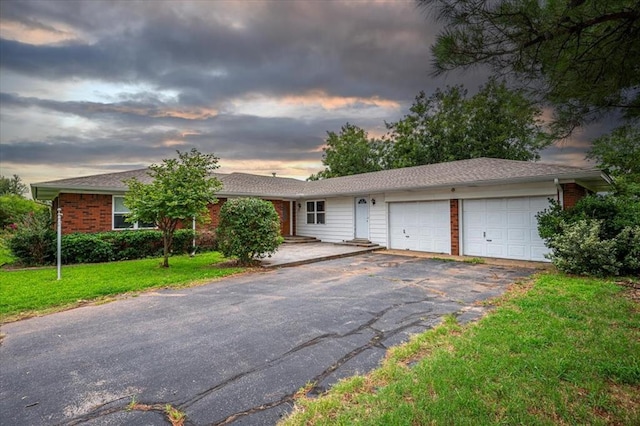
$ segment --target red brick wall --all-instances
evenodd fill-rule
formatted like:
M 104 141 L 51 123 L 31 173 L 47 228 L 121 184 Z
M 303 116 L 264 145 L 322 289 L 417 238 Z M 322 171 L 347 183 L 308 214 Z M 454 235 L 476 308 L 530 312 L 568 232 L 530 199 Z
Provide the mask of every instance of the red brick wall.
M 218 198 L 218 202 L 215 204 L 211 204 L 208 206 L 209 214 L 210 221 L 204 225 L 204 229 L 211 230 L 215 230 L 219 223 L 219 214 L 221 206 L 228 200 L 225 198 Z M 199 224 L 198 229 L 203 229 Z
M 80 194 L 62 193 L 54 200 L 53 207 L 53 213 L 55 217 L 57 207 L 62 207 L 62 232 L 66 234 L 74 232 L 83 232 L 87 233 L 108 231 L 112 230 L 112 195 L 88 194 Z
M 575 183 L 568 183 L 562 184 L 563 192 L 563 203 L 564 209 L 568 209 L 574 206 L 577 202 L 579 200 L 587 195 L 588 195 L 589 191 L 585 188 Z
M 63 233 L 82 232 L 86 233 L 112 231 L 112 195 L 61 193 L 53 202 L 52 214 L 54 221 L 58 206 L 62 208 L 63 217 L 62 222 Z M 222 206 L 228 199 L 220 198 L 218 203 L 208 206 L 210 222 L 203 225 L 198 225 L 198 229 L 215 230 L 219 223 L 219 213 Z M 272 202 L 280 218 L 283 218 L 283 205 L 290 201 L 268 200 Z M 184 224 L 179 224 L 177 228 L 191 228 L 191 222 L 187 220 Z M 295 219 L 295 208 L 291 213 L 293 221 Z
M 459 247 L 459 240 L 460 236 L 459 227 L 459 199 L 450 199 L 450 217 L 451 239 L 451 254 L 456 256 L 460 254 Z
M 219 216 L 220 210 L 222 206 L 227 200 L 226 198 L 219 198 L 217 203 L 209 206 L 209 214 L 210 222 L 204 225 L 204 228 L 210 230 L 215 230 L 219 223 Z M 281 219 L 282 221 L 283 213 L 283 204 L 290 201 L 274 200 L 268 200 L 273 204 L 276 211 Z M 197 228 L 202 229 L 202 225 Z

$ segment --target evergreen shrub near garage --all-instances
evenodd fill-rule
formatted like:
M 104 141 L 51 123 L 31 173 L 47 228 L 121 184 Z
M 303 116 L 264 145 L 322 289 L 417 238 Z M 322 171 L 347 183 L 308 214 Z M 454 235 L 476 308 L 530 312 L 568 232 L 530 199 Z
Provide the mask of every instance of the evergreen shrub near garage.
M 600 276 L 616 275 L 629 276 L 640 276 L 640 196 L 607 195 L 590 195 L 578 201 L 572 209 L 563 210 L 555 201 L 550 208 L 538 214 L 538 229 L 540 235 L 551 250 L 549 257 L 557 268 L 565 273 Z
M 84 233 L 75 233 L 63 235 L 61 243 L 62 262 L 66 264 L 91 263 L 159 257 L 163 255 L 163 246 L 162 233 L 155 230 L 127 230 L 88 234 Z M 56 234 L 49 225 L 45 224 L 41 226 L 18 231 L 10 241 L 9 245 L 12 252 L 20 264 L 27 266 L 54 264 L 56 260 Z M 190 254 L 193 250 L 193 231 L 189 229 L 182 229 L 175 232 L 172 254 Z M 208 231 L 204 231 L 196 236 L 197 252 L 211 251 L 215 249 L 215 240 Z

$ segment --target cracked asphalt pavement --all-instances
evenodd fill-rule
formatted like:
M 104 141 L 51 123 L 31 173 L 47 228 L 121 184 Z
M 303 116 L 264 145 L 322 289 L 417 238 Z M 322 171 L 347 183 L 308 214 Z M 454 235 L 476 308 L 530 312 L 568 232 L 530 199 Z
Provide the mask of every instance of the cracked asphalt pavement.
M 89 306 L 1 326 L 5 336 L 0 346 L 0 420 L 6 425 L 168 425 L 161 408 L 168 404 L 187 414 L 186 425 L 272 425 L 293 408 L 293 394 L 306 383 L 314 383 L 311 393 L 321 393 L 341 378 L 375 369 L 389 347 L 407 340 L 410 335 L 433 327 L 447 314 L 455 314 L 462 323 L 480 317 L 485 309 L 476 302 L 502 294 L 509 284 L 533 274 L 533 269 L 470 264 L 372 253 L 346 258 L 283 269 L 249 273 L 190 288 L 150 292 L 101 305 Z M 134 398 L 137 403 L 152 406 L 149 411 L 126 409 Z

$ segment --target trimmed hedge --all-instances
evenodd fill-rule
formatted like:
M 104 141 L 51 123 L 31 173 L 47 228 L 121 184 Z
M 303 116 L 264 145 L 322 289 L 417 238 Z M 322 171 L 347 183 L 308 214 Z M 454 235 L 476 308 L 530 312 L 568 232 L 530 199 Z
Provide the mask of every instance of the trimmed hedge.
M 73 233 L 62 236 L 62 260 L 63 264 L 92 263 L 137 259 L 163 256 L 163 246 L 162 233 L 154 230 L 129 230 L 87 234 L 83 233 Z M 40 244 L 45 246 L 46 256 L 30 254 L 35 244 L 28 232 L 19 232 L 10 240 L 10 248 L 20 263 L 27 265 L 55 264 L 56 235 L 54 231 L 48 230 L 45 235 L 39 235 Z M 188 229 L 176 230 L 174 237 L 172 254 L 186 254 L 193 252 L 193 231 Z M 211 232 L 205 231 L 196 236 L 196 245 L 197 251 L 211 251 L 215 249 L 216 243 Z

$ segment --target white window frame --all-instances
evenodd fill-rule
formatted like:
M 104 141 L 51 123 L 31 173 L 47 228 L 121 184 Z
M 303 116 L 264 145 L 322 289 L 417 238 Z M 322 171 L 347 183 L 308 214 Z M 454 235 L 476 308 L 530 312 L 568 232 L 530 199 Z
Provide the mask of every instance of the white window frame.
M 308 200 L 305 205 L 306 209 L 306 224 L 313 225 L 326 225 L 326 200 Z M 319 203 L 322 203 L 322 210 L 318 210 Z M 313 208 L 311 211 L 308 207 L 312 204 Z M 319 221 L 319 217 L 321 217 L 321 221 Z
M 131 211 L 128 209 L 125 211 L 116 211 L 116 199 L 124 199 L 124 196 L 118 195 L 112 195 L 112 230 L 129 230 L 134 229 L 132 230 L 143 229 L 155 229 L 155 226 L 149 227 L 145 227 L 139 226 L 139 222 L 131 223 L 132 226 L 116 228 L 115 217 L 117 215 L 125 215 Z M 122 203 L 123 207 L 125 205 Z

